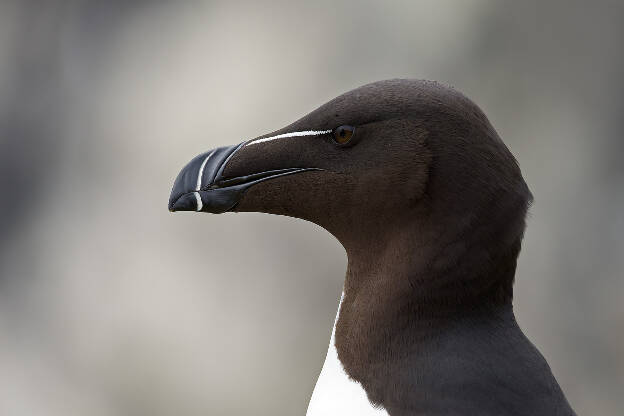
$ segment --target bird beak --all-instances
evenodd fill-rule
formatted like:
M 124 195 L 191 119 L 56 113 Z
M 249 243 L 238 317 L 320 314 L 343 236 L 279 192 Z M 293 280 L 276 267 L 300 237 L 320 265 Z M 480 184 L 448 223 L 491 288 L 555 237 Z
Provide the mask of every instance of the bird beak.
M 261 172 L 251 172 L 245 175 L 229 178 L 223 176 L 224 170 L 228 163 L 247 142 L 236 145 L 217 148 L 199 155 L 192 159 L 179 173 L 174 183 L 169 200 L 168 208 L 171 212 L 180 211 L 188 211 L 207 212 L 216 214 L 231 211 L 237 204 L 243 196 L 246 190 L 258 183 L 274 178 L 310 170 L 319 170 L 314 168 L 291 168 L 279 169 Z

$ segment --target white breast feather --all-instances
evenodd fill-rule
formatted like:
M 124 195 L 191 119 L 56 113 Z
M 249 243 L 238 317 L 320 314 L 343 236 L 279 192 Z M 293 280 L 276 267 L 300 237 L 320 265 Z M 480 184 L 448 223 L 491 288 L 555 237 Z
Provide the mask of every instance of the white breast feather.
M 350 379 L 345 372 L 341 363 L 338 358 L 337 351 L 335 347 L 335 332 L 338 315 L 337 313 L 325 361 L 318 379 L 307 409 L 307 416 L 385 416 L 389 414 L 383 409 L 376 409 L 370 403 L 364 390 L 360 384 Z

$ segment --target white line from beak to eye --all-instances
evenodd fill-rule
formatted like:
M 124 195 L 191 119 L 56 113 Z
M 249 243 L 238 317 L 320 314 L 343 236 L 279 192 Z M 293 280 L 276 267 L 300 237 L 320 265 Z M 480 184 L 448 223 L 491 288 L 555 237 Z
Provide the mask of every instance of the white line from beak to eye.
M 288 137 L 293 137 L 310 136 L 326 134 L 332 132 L 332 130 L 325 130 L 321 131 L 300 131 L 288 133 L 281 134 L 274 136 L 257 139 L 250 142 L 245 146 L 247 146 L 260 143 Z
M 194 195 L 196 199 L 196 212 L 200 212 L 202 210 L 203 206 L 203 204 L 199 192 L 193 192 Z
M 196 191 L 198 191 L 201 189 L 201 185 L 203 174 L 206 164 L 210 157 L 214 154 L 216 150 L 213 150 L 204 160 L 201 165 L 199 171 L 197 180 Z

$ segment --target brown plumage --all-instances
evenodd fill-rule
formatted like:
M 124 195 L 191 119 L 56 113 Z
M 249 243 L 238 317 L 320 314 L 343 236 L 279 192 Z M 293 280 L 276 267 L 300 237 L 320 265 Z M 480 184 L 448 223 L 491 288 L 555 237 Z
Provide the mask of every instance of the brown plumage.
M 348 263 L 342 304 L 336 330 L 337 353 L 348 375 L 362 384 L 371 402 L 385 407 L 391 415 L 436 414 L 522 415 L 573 414 L 543 357 L 524 336 L 515 321 L 512 308 L 513 280 L 531 195 L 516 161 L 479 108 L 459 92 L 435 82 L 411 80 L 389 80 L 366 85 L 340 96 L 292 124 L 262 138 L 293 132 L 320 132 L 313 134 L 233 147 L 222 151 L 223 156 L 209 162 L 215 175 L 201 177 L 202 188 L 198 193 L 205 212 L 252 211 L 292 216 L 314 222 L 332 233 L 347 250 Z M 185 168 L 174 185 L 170 206 L 172 210 L 194 210 L 190 187 L 202 155 Z M 329 132 L 342 125 L 354 126 L 355 134 L 347 145 L 338 145 Z M 252 184 L 247 176 L 258 172 L 269 176 Z M 280 177 L 265 173 L 284 172 Z

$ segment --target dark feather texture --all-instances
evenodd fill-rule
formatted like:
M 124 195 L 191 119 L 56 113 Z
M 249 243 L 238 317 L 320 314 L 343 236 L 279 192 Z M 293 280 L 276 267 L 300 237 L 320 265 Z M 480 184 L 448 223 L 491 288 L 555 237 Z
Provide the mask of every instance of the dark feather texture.
M 389 80 L 366 85 L 340 96 L 292 124 L 267 136 L 298 131 L 326 131 L 342 125 L 356 126 L 351 146 L 337 146 L 328 134 L 269 141 L 239 148 L 228 162 L 222 174 L 225 179 L 288 168 L 314 168 L 319 169 L 264 181 L 248 188 L 233 210 L 263 212 L 292 216 L 314 222 L 331 232 L 345 247 L 348 259 L 343 301 L 336 330 L 336 349 L 348 375 L 363 385 L 371 401 L 386 408 L 391 415 L 574 415 L 543 357 L 518 329 L 512 309 L 513 281 L 525 225 L 525 217 L 532 198 L 517 163 L 479 108 L 459 92 L 436 82 L 411 80 Z

